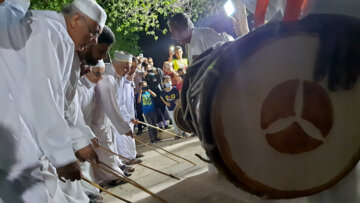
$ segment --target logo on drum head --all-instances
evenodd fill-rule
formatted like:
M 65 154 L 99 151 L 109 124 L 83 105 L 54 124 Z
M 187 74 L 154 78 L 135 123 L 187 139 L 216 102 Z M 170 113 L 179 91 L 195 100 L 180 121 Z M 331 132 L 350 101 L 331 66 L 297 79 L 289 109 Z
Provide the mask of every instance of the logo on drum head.
M 322 145 L 326 137 L 330 132 L 333 122 L 333 110 L 331 101 L 326 91 L 316 83 L 311 81 L 301 81 L 297 79 L 294 79 L 283 82 L 272 89 L 264 101 L 261 110 L 261 128 L 267 132 L 265 136 L 269 145 L 279 152 L 291 154 L 298 154 L 311 151 Z

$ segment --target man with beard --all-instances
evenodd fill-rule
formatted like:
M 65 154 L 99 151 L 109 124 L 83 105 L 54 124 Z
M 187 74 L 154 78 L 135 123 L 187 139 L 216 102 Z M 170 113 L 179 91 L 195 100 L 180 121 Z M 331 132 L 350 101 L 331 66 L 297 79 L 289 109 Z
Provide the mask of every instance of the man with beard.
M 86 80 L 85 75 L 79 82 L 80 76 L 80 66 L 85 65 L 95 65 L 102 59 L 106 58 L 107 53 L 112 44 L 115 42 L 115 36 L 109 27 L 104 26 L 103 31 L 99 36 L 97 44 L 93 44 L 87 47 L 84 51 L 78 52 L 74 59 L 75 63 L 73 65 L 71 78 L 67 88 L 67 105 L 66 118 L 69 124 L 81 129 L 84 135 L 77 140 L 83 140 L 84 143 L 89 143 L 90 139 L 94 145 L 97 145 L 97 140 L 95 135 L 90 128 L 89 115 L 92 116 L 93 108 L 89 107 L 84 113 L 84 108 L 82 108 L 82 102 L 87 95 L 94 91 L 94 87 L 84 85 Z M 82 190 L 91 200 L 99 198 L 99 191 L 92 186 L 85 182 L 81 181 Z M 91 180 L 94 180 L 90 163 L 85 162 L 80 165 L 84 176 Z M 79 155 L 80 160 L 85 161 L 86 154 L 93 154 L 97 157 L 91 145 L 87 145 L 86 150 L 82 150 L 80 156 Z M 71 183 L 73 186 L 68 186 L 66 190 L 69 193 L 73 193 L 73 191 L 81 191 L 80 182 L 76 183 Z M 94 106 L 93 99 L 86 106 Z M 93 87 L 86 90 L 84 87 L 89 87 Z M 92 84 L 90 81 L 86 84 Z M 87 116 L 87 120 L 83 118 Z

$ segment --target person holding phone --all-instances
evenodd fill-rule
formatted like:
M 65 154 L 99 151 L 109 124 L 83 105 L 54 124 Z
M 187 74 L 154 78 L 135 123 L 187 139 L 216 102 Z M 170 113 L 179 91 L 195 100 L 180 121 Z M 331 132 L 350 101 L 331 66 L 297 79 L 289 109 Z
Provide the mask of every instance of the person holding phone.
M 188 65 L 188 60 L 185 58 L 183 58 L 183 51 L 181 46 L 176 46 L 171 53 L 169 50 L 169 56 L 170 54 L 169 61 L 173 63 L 173 67 L 175 71 L 178 71 L 179 68 L 186 69 Z M 176 59 L 173 59 L 173 56 L 175 53 Z

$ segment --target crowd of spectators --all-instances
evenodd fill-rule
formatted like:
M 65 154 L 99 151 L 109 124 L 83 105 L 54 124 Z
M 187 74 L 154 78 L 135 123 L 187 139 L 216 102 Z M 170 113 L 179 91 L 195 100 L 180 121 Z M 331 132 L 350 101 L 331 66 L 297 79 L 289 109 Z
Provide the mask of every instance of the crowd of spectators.
M 175 133 L 181 136 L 186 136 L 186 133 L 182 132 L 178 129 L 174 120 L 173 113 L 178 99 L 179 99 L 184 77 L 188 63 L 187 59 L 183 57 L 183 51 L 181 46 L 176 46 L 174 50 L 169 50 L 169 60 L 164 62 L 162 68 L 156 67 L 154 65 L 154 61 L 152 57 L 144 57 L 141 55 L 133 59 L 137 65 L 134 77 L 135 89 L 135 94 L 136 118 L 140 121 L 144 122 L 146 120 L 151 125 L 153 125 L 163 129 L 170 129 L 170 124 L 174 126 Z M 152 143 L 159 141 L 156 129 L 149 129 L 149 137 Z M 138 124 L 137 129 L 137 134 L 139 135 L 145 131 L 147 127 L 141 124 Z

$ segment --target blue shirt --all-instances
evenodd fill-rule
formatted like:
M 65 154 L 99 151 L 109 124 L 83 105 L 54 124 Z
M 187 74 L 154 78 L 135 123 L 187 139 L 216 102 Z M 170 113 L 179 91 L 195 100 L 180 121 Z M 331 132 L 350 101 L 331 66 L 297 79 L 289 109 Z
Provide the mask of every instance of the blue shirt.
M 153 111 L 154 111 L 154 102 L 153 98 L 149 92 L 143 92 L 141 95 L 141 99 L 142 109 L 144 114 L 147 114 Z
M 161 93 L 161 97 L 165 99 L 164 100 L 170 103 L 172 105 L 169 107 L 167 107 L 169 111 L 173 111 L 176 105 L 176 103 L 175 103 L 178 98 L 179 100 L 179 92 L 176 87 L 172 87 L 172 89 L 168 92 L 164 90 Z

